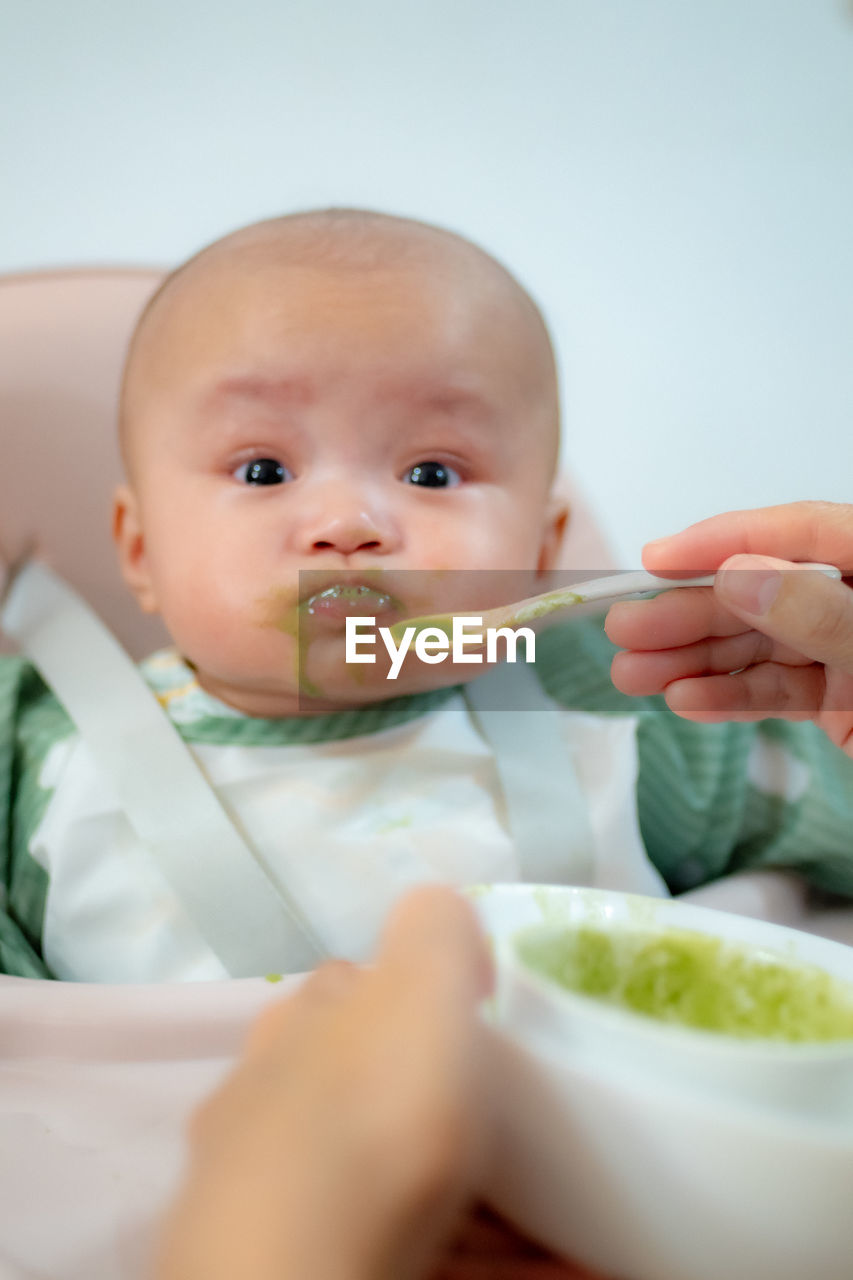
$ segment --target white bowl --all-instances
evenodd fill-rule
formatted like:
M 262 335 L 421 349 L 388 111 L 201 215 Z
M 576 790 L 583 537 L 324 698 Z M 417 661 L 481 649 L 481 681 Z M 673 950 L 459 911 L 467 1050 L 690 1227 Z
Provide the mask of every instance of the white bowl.
M 501 1118 L 487 1192 L 490 1201 L 524 1230 L 555 1249 L 623 1280 L 848 1280 L 853 1272 L 853 1041 L 806 1045 L 748 1041 L 666 1025 L 572 994 L 531 972 L 520 960 L 511 939 L 523 926 L 592 923 L 602 927 L 691 930 L 770 951 L 792 964 L 811 964 L 853 984 L 853 948 L 778 926 L 672 901 L 582 889 L 497 885 L 477 892 L 477 909 L 497 948 L 499 981 L 494 1011 L 497 1032 L 491 1081 Z

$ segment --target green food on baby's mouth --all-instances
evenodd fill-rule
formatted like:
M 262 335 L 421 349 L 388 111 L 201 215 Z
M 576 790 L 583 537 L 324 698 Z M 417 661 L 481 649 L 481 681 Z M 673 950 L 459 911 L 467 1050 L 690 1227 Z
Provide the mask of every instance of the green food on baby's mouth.
M 289 602 L 283 608 L 277 608 L 275 594 L 268 609 L 272 611 L 272 625 L 295 641 L 294 662 L 296 682 L 300 694 L 313 698 L 323 697 L 323 692 L 307 674 L 308 659 L 313 645 L 317 639 L 317 629 L 321 621 L 315 614 L 315 606 L 327 601 L 342 601 L 348 604 L 363 605 L 364 616 L 389 609 L 399 610 L 399 603 L 393 596 L 370 583 L 350 583 L 342 582 L 333 584 L 304 599 Z M 364 672 L 359 665 L 348 672 L 355 683 L 363 684 Z M 364 576 L 380 582 L 382 570 L 366 571 Z
M 853 1038 L 853 987 L 814 966 L 800 965 L 768 952 L 685 930 L 648 931 L 579 925 L 558 935 L 538 929 L 526 930 L 517 940 L 518 955 L 530 969 L 567 989 L 657 1020 L 744 1039 L 759 1038 L 791 1042 L 819 1042 Z
M 297 686 L 301 694 L 311 697 L 320 696 L 320 691 L 314 683 L 310 681 L 305 673 L 306 663 L 310 640 L 303 622 L 304 617 L 308 612 L 308 602 L 299 602 L 286 610 L 278 619 L 275 625 L 285 634 L 291 636 L 295 641 L 294 663 Z

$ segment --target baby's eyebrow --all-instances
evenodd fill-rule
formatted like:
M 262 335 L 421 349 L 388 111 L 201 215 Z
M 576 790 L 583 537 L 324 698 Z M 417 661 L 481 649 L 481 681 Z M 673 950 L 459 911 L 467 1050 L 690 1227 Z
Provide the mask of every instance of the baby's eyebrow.
M 205 403 L 212 405 L 237 401 L 268 404 L 277 407 L 291 407 L 308 404 L 315 398 L 318 390 L 316 382 L 310 377 L 292 375 L 273 377 L 255 373 L 230 375 L 218 380 L 204 396 Z M 383 397 L 389 401 L 416 402 L 425 408 L 451 416 L 462 415 L 477 418 L 487 415 L 492 407 L 486 395 L 468 387 L 415 378 L 389 384 Z
M 413 406 L 449 418 L 475 424 L 488 422 L 493 417 L 496 407 L 486 389 L 463 384 L 452 379 L 445 380 L 427 375 L 415 376 L 389 380 L 380 398 L 388 402 Z
M 221 401 L 241 400 L 251 402 L 261 402 L 279 406 L 309 403 L 315 394 L 315 387 L 311 379 L 294 376 L 272 378 L 258 374 L 240 374 L 225 377 L 216 382 L 206 394 L 205 399 L 211 404 Z
M 412 390 L 425 407 L 449 414 L 465 413 L 481 415 L 490 409 L 490 405 L 486 396 L 471 390 L 450 387 L 423 388 L 418 395 L 419 389 L 415 386 Z

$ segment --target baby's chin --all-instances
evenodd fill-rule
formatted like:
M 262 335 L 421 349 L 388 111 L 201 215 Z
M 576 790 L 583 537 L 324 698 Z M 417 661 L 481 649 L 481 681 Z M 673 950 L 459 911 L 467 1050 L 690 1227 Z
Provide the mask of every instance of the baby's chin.
M 449 659 L 439 664 L 429 664 L 419 661 L 414 654 L 408 654 L 396 674 L 392 673 L 390 657 L 384 652 L 374 652 L 375 662 L 352 662 L 345 659 L 343 638 L 337 642 L 314 645 L 302 658 L 294 687 L 299 700 L 301 714 L 320 714 L 333 709 L 352 708 L 456 685 L 479 673 L 471 667 L 452 663 Z
M 228 662 L 193 662 L 199 684 L 208 693 L 231 708 L 257 718 L 279 718 L 331 714 L 401 697 L 427 692 L 459 684 L 480 673 L 483 668 L 453 664 L 449 659 L 441 664 L 424 664 L 408 654 L 396 678 L 391 678 L 391 662 L 385 653 L 376 653 L 376 663 L 350 663 L 346 661 L 344 637 L 325 636 L 297 655 L 294 645 L 284 646 L 280 661 Z

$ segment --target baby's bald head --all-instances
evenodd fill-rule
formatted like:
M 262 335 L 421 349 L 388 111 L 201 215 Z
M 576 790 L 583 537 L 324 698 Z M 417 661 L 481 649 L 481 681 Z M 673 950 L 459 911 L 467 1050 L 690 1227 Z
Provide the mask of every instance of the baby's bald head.
M 357 292 L 358 280 L 373 280 L 398 272 L 422 281 L 432 291 L 446 291 L 448 325 L 461 324 L 460 299 L 479 313 L 479 324 L 508 354 L 533 411 L 525 423 L 531 446 L 541 448 L 550 476 L 555 469 L 559 445 L 559 404 L 553 351 L 545 323 L 535 301 L 497 260 L 463 237 L 415 220 L 362 210 L 330 209 L 282 216 L 245 227 L 209 245 L 170 274 L 150 300 L 138 323 L 129 348 L 122 385 L 119 422 L 122 453 L 130 479 L 134 477 L 137 435 L 144 431 L 150 408 L 180 379 L 182 369 L 199 358 L 212 317 L 255 310 L 261 328 L 265 314 L 274 315 L 285 304 L 289 279 L 314 272 L 320 291 Z

